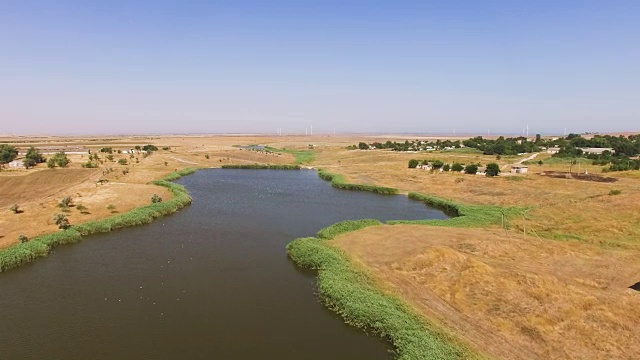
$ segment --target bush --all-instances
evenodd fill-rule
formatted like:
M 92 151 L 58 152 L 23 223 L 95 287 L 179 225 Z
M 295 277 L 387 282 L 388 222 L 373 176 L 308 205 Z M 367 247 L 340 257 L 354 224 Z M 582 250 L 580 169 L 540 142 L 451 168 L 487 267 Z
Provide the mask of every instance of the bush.
M 450 171 L 451 167 L 449 164 L 446 164 L 442 167 L 443 171 L 448 172 Z
M 486 176 L 491 177 L 498 176 L 500 172 L 501 172 L 500 167 L 497 163 L 490 163 L 487 165 L 486 172 Z
M 433 169 L 437 170 L 438 169 L 442 168 L 444 166 L 444 162 L 440 160 L 434 160 L 432 164 Z
M 119 159 L 118 162 L 118 164 L 123 165 L 127 165 L 128 163 L 127 159 Z
M 54 220 L 55 224 L 59 227 L 59 229 L 65 230 L 71 227 L 70 223 L 66 215 L 64 214 L 59 213 L 55 215 L 54 216 Z
M 29 241 L 28 237 L 22 234 L 18 237 L 19 242 L 21 243 L 25 243 Z
M 618 189 L 613 189 L 615 190 L 611 190 L 609 193 L 610 196 L 620 195 L 622 192 L 622 191 Z
M 47 164 L 50 168 L 54 167 L 56 165 L 62 168 L 63 168 L 67 167 L 70 162 L 70 161 L 65 153 L 66 152 L 58 152 L 51 158 L 48 161 L 53 161 L 55 165 L 51 167 L 49 162 Z
M 71 205 L 72 205 L 73 200 L 72 200 L 71 196 L 65 196 L 60 202 L 58 205 L 61 208 L 67 208 Z
M 451 167 L 451 170 L 455 172 L 460 172 L 464 170 L 464 166 L 462 164 L 458 163 L 454 163 Z
M 151 199 L 151 202 L 155 204 L 156 203 L 161 203 L 163 201 L 162 197 L 158 196 L 160 195 L 154 194 Z
M 116 211 L 116 207 L 114 205 L 110 204 L 106 207 L 107 209 L 107 211 L 108 209 L 110 213 L 115 213 Z
M 81 166 L 84 168 L 96 168 L 99 166 L 91 161 L 87 161 L 87 162 L 82 164 Z
M 466 174 L 470 174 L 474 175 L 477 174 L 478 170 L 478 166 L 474 164 L 470 164 L 465 167 L 464 170 Z
M 358 144 L 358 148 L 361 150 L 369 150 L 369 145 L 363 142 L 361 142 Z
M 159 149 L 156 146 L 149 144 L 142 147 L 143 152 L 144 151 L 149 152 L 153 151 L 157 151 Z
M 17 214 L 21 212 L 19 208 L 19 205 L 17 204 L 12 205 L 9 209 L 9 210 L 15 214 Z
M 79 213 L 85 214 L 89 214 L 88 209 L 87 207 L 81 204 L 80 204 L 76 206 L 76 209 L 81 212 Z
M 302 168 L 298 165 L 290 165 L 286 164 L 282 165 L 255 164 L 239 164 L 235 165 L 231 164 L 226 165 L 222 165 L 221 168 L 226 169 L 254 169 L 285 170 L 299 170 Z
M 412 160 L 409 160 L 408 164 L 408 168 L 416 168 L 419 163 L 419 161 L 415 159 L 410 159 Z

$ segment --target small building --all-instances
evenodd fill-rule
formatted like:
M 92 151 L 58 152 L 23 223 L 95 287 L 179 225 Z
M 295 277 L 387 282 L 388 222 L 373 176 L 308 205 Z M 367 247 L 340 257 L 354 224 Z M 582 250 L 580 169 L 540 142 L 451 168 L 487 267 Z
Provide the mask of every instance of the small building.
M 519 165 L 517 166 L 512 166 L 511 169 L 511 173 L 514 174 L 523 174 L 528 173 L 528 167 L 526 166 Z
M 486 169 L 488 168 L 484 167 L 478 167 L 478 171 L 477 171 L 476 175 L 486 176 Z
M 555 154 L 559 153 L 560 149 L 559 147 L 551 147 L 546 150 L 548 154 Z
M 583 153 L 588 154 L 596 154 L 600 155 L 601 154 L 605 151 L 608 151 L 612 153 L 614 152 L 613 148 L 582 148 Z

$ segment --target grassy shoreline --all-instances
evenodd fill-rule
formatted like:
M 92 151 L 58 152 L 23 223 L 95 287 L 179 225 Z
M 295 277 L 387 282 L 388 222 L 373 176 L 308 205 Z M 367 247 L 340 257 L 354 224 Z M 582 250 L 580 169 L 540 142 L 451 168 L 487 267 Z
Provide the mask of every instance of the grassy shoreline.
M 376 186 L 376 185 L 348 183 L 342 175 L 331 173 L 323 169 L 318 169 L 318 176 L 324 180 L 330 181 L 332 186 L 339 189 L 349 190 L 366 191 L 372 192 L 385 195 L 394 195 L 399 193 L 397 188 L 386 187 Z
M 400 299 L 381 290 L 370 275 L 351 261 L 343 251 L 332 245 L 330 240 L 339 235 L 369 227 L 384 224 L 377 220 L 368 219 L 341 222 L 320 230 L 317 237 L 298 238 L 287 245 L 287 254 L 299 267 L 317 270 L 317 285 L 321 300 L 325 306 L 340 315 L 347 324 L 367 330 L 387 339 L 392 344 L 397 359 L 405 360 L 422 359 L 466 359 L 478 356 L 451 337 L 430 324 Z
M 88 235 L 107 232 L 126 227 L 147 224 L 160 217 L 174 213 L 191 203 L 192 199 L 187 190 L 183 186 L 171 182 L 185 176 L 195 173 L 198 169 L 194 168 L 188 168 L 172 173 L 160 180 L 153 181 L 153 184 L 168 188 L 174 196 L 169 200 L 140 207 L 125 213 L 112 216 L 100 220 L 92 221 L 73 226 L 69 229 L 37 237 L 25 243 L 20 243 L 5 249 L 0 250 L 0 273 L 34 261 L 39 258 L 48 256 L 52 249 L 60 245 L 78 242 Z
M 339 222 L 320 230 L 316 237 L 298 238 L 287 245 L 287 254 L 300 267 L 317 270 L 318 277 L 317 284 L 321 300 L 328 308 L 342 316 L 345 322 L 351 325 L 369 330 L 385 338 L 394 346 L 397 359 L 407 360 L 420 359 L 445 359 L 482 358 L 482 354 L 477 354 L 437 328 L 419 315 L 400 299 L 381 290 L 365 269 L 358 268 L 343 251 L 331 245 L 331 240 L 340 235 L 373 226 L 384 225 L 382 221 L 371 219 Z M 461 227 L 484 227 L 501 225 L 508 228 L 508 219 L 523 214 L 524 208 L 504 208 L 496 206 L 481 206 L 465 205 L 433 196 L 412 192 L 407 197 L 440 209 L 453 218 L 445 220 L 405 220 L 387 221 L 388 225 L 401 224 L 416 224 L 434 226 Z M 342 176 L 321 170 L 317 173 L 322 178 L 329 181 L 337 188 L 378 192 L 366 185 L 348 184 L 348 186 L 337 186 L 333 184 L 346 184 Z

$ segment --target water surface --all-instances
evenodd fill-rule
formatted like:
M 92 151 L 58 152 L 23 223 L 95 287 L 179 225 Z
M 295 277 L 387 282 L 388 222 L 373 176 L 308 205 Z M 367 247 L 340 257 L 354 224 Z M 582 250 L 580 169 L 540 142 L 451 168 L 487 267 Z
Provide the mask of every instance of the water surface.
M 334 189 L 311 171 L 237 170 L 202 170 L 180 180 L 193 196 L 193 204 L 177 213 L 148 225 L 90 237 L 78 244 L 57 248 L 48 258 L 0 275 L 0 359 L 376 359 L 390 359 L 389 345 L 375 337 L 343 324 L 342 320 L 317 302 L 314 273 L 299 270 L 286 256 L 285 245 L 295 238 L 314 235 L 321 228 L 346 219 L 376 218 L 381 220 L 402 219 L 445 218 L 444 214 L 401 196 L 387 196 Z

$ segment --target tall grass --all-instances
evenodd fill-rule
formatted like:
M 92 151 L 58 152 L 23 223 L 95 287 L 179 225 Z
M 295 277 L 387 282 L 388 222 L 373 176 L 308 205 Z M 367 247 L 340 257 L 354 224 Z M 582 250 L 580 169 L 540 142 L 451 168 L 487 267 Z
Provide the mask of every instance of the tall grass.
M 385 195 L 391 195 L 398 194 L 398 189 L 389 187 L 383 187 L 374 185 L 364 184 L 355 184 L 346 182 L 346 181 L 342 175 L 336 174 L 331 173 L 323 169 L 319 169 L 318 172 L 319 177 L 325 180 L 330 181 L 332 186 L 339 189 L 352 190 L 363 191 L 367 191 Z
M 100 220 L 93 221 L 73 226 L 69 229 L 55 233 L 37 237 L 26 243 L 20 243 L 6 249 L 0 250 L 0 273 L 30 262 L 38 258 L 47 256 L 53 248 L 60 245 L 78 242 L 85 236 L 97 233 L 102 233 L 126 227 L 147 224 L 158 218 L 175 212 L 191 203 L 192 199 L 188 192 L 183 186 L 170 182 L 193 173 L 198 170 L 194 168 L 188 168 L 170 174 L 163 179 L 152 182 L 156 185 L 168 188 L 174 196 L 168 201 L 156 203 L 137 208 L 129 212 L 113 216 Z
M 298 266 L 318 270 L 318 289 L 321 299 L 326 306 L 340 315 L 346 323 L 375 333 L 389 340 L 394 347 L 397 358 L 402 360 L 435 359 L 460 359 L 472 357 L 471 353 L 448 336 L 436 330 L 434 326 L 428 324 L 414 311 L 398 299 L 379 290 L 373 279 L 365 272 L 358 269 L 341 250 L 318 238 L 299 238 L 287 245 L 287 253 Z M 333 233 L 333 230 L 323 229 L 319 233 Z M 360 226 L 353 226 L 354 231 Z
M 291 165 L 287 164 L 281 165 L 257 164 L 229 164 L 227 165 L 222 165 L 221 168 L 226 169 L 259 169 L 282 170 L 299 170 L 302 168 L 298 165 Z

